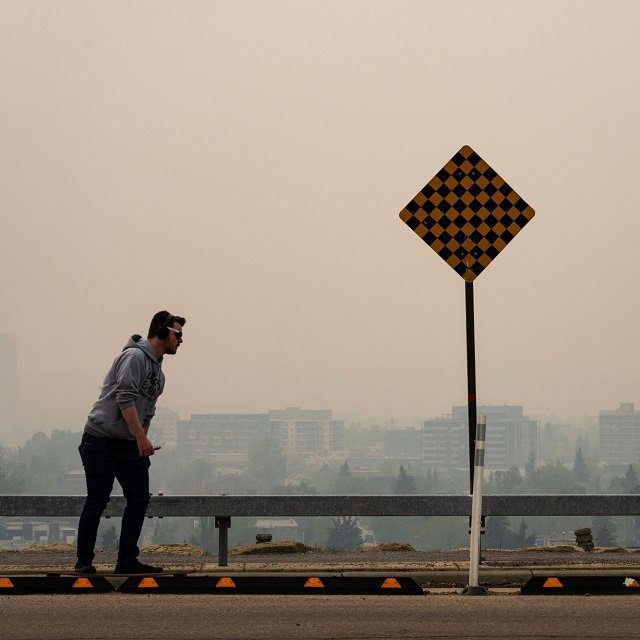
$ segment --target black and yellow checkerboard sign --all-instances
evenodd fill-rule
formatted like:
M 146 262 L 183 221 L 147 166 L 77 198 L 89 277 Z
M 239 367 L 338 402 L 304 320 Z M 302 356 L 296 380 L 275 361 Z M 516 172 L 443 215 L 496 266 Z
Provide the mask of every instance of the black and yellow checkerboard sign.
M 534 216 L 534 211 L 470 146 L 464 146 L 412 200 L 400 213 L 400 217 L 419 236 L 467 282 L 472 282 Z

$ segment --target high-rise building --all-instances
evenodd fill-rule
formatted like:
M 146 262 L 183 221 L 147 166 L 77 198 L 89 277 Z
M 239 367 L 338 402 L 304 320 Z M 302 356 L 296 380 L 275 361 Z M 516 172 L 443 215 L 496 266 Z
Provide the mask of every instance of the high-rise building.
M 177 426 L 179 417 L 175 412 L 167 408 L 161 407 L 157 407 L 155 415 L 152 421 L 149 436 L 154 445 L 158 445 L 168 449 L 175 449 L 177 446 Z
M 0 334 L 0 426 L 11 426 L 16 417 L 17 403 L 17 355 L 16 342 L 7 334 Z
M 392 458 L 422 458 L 422 433 L 420 429 L 415 427 L 393 429 L 389 428 L 382 430 L 383 440 L 383 450 L 385 455 Z
M 178 450 L 189 459 L 195 459 L 199 458 L 214 461 L 228 458 L 228 454 L 242 454 L 244 460 L 253 441 L 260 436 L 270 434 L 269 416 L 265 413 L 252 413 L 230 414 L 192 414 L 190 419 L 185 421 L 179 421 L 177 427 L 177 438 Z
M 486 416 L 487 424 L 485 451 L 485 466 L 490 469 L 507 469 L 514 466 L 523 468 L 532 452 L 538 458 L 539 438 L 539 423 L 523 414 L 523 408 L 519 406 L 501 405 L 503 406 L 478 406 L 477 414 Z M 468 417 L 467 406 L 453 406 L 451 415 L 442 418 L 425 421 L 422 426 L 422 435 L 423 457 L 425 466 L 435 468 L 441 467 L 467 469 L 469 465 Z
M 344 420 L 333 420 L 332 410 L 306 410 L 299 407 L 288 407 L 284 410 L 269 410 L 269 420 L 274 433 L 279 435 L 282 450 L 288 455 L 299 454 L 323 454 L 340 451 L 344 451 L 344 439 L 345 431 Z
M 549 462 L 573 462 L 576 448 L 576 441 L 572 426 L 569 424 L 553 423 L 548 421 L 541 430 L 540 455 L 542 461 Z
M 633 403 L 622 402 L 617 410 L 604 410 L 599 412 L 600 456 L 601 461 L 613 466 L 623 466 L 640 463 L 640 411 L 636 410 Z
M 344 420 L 333 420 L 331 410 L 305 410 L 298 407 L 290 407 L 282 410 L 272 410 L 267 413 L 211 414 L 193 414 L 189 420 L 179 421 L 177 427 L 177 440 L 178 450 L 190 459 L 203 458 L 215 461 L 245 460 L 252 443 L 260 436 L 272 437 L 278 441 L 283 452 L 289 457 L 296 456 L 320 455 L 338 451 L 344 451 Z

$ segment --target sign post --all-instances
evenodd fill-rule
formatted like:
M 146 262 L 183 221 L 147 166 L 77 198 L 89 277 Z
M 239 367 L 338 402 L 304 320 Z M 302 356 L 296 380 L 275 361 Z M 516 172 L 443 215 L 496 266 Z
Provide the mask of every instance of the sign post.
M 482 514 L 482 490 L 485 453 L 486 417 L 480 416 L 477 428 L 477 437 L 475 443 L 474 466 L 474 489 L 472 499 L 472 505 L 470 539 L 469 583 L 462 593 L 466 595 L 487 595 L 487 589 L 479 585 L 479 565 L 480 561 Z
M 471 463 L 474 453 L 473 449 L 476 438 L 477 411 L 476 398 L 475 342 L 474 317 L 474 299 L 473 282 L 465 282 L 465 301 L 466 323 L 467 359 L 467 377 L 468 397 L 469 451 L 470 493 L 473 493 L 474 477 L 473 465 Z
M 473 494 L 473 457 L 476 435 L 476 385 L 473 282 L 492 261 L 534 216 L 534 211 L 470 146 L 463 146 L 409 203 L 400 213 L 400 218 L 465 280 L 469 440 L 469 471 L 470 493 Z

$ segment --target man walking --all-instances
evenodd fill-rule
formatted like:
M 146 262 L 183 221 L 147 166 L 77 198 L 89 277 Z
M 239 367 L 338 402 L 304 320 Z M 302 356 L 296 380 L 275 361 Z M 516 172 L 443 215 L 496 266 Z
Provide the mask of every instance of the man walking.
M 152 317 L 146 341 L 139 335 L 133 335 L 113 362 L 105 378 L 100 395 L 89 414 L 79 449 L 86 476 L 87 496 L 78 527 L 76 572 L 87 574 L 96 573 L 93 563 L 97 533 L 101 516 L 109 500 L 115 478 L 121 484 L 126 501 L 126 508 L 123 514 L 116 573 L 161 573 L 162 568 L 143 564 L 138 561 L 139 549 L 137 545 L 149 501 L 149 476 L 150 456 L 154 454 L 154 447 L 147 434 L 154 414 L 157 398 L 163 393 L 165 378 L 161 368 L 164 355 L 175 355 L 182 342 L 182 328 L 187 321 L 166 311 L 160 311 Z

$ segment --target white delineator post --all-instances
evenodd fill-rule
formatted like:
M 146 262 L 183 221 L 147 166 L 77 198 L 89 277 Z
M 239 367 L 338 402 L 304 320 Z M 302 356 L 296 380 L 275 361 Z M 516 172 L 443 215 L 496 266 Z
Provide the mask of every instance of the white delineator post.
M 482 595 L 487 593 L 485 588 L 478 585 L 479 574 L 481 525 L 482 515 L 482 489 L 485 453 L 486 425 L 486 416 L 479 416 L 476 433 L 474 460 L 474 473 L 472 502 L 471 525 L 469 581 L 464 593 L 468 595 Z

